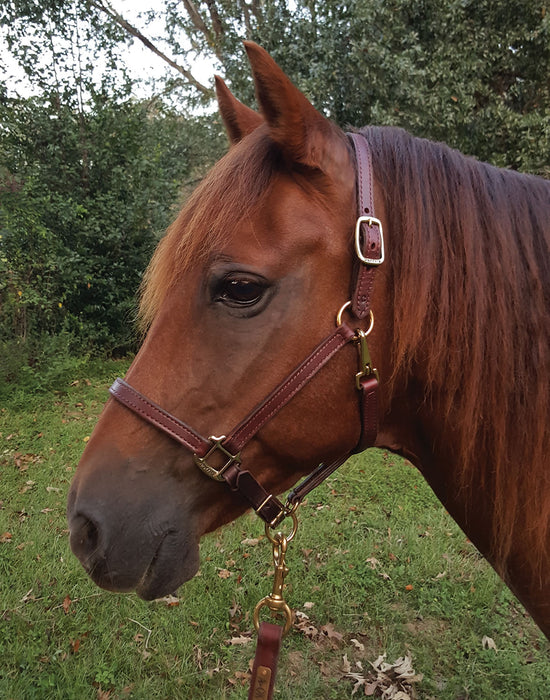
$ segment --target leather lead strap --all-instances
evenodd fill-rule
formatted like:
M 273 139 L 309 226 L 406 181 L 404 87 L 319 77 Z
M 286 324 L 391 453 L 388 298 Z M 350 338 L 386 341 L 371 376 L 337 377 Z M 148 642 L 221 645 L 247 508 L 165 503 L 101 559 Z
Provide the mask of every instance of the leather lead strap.
M 270 700 L 272 696 L 276 673 L 283 628 L 280 626 L 265 622 L 262 622 L 259 629 L 257 645 L 250 686 L 248 700 Z

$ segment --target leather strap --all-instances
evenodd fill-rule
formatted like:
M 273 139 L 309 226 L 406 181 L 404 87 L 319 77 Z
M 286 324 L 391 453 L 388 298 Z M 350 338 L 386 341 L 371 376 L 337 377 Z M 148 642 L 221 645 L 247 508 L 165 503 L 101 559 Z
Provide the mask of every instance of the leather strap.
M 356 133 L 347 133 L 352 143 L 356 157 L 357 181 L 358 217 L 375 217 L 371 151 L 364 136 Z M 359 319 L 365 318 L 369 313 L 376 266 L 367 264 L 356 258 L 355 287 L 352 294 L 352 313 Z M 360 226 L 359 244 L 361 250 L 366 258 L 382 260 L 383 251 L 383 240 L 380 226 L 365 220 Z
M 144 419 L 194 453 L 203 457 L 211 447 L 211 443 L 196 432 L 189 426 L 173 416 L 158 405 L 146 397 L 120 378 L 116 378 L 109 390 L 114 398 Z
M 272 696 L 276 673 L 283 628 L 280 626 L 265 622 L 262 622 L 259 629 L 256 652 L 249 691 L 248 700 L 270 700 Z
M 263 426 L 286 405 L 339 350 L 354 339 L 355 333 L 344 323 L 339 326 L 313 350 L 307 358 L 262 402 L 239 424 L 228 435 L 221 444 L 224 449 L 235 457 L 221 475 L 231 489 L 243 496 L 261 518 L 268 524 L 273 523 L 285 513 L 285 507 L 280 500 L 266 491 L 250 472 L 241 468 L 238 453 Z M 212 447 L 212 442 L 202 436 L 182 421 L 173 416 L 118 377 L 111 387 L 110 392 L 114 398 L 199 457 L 204 457 Z
M 246 443 L 303 388 L 320 369 L 345 345 L 354 339 L 355 333 L 346 323 L 342 323 L 310 353 L 308 357 L 259 405 L 233 430 L 224 442 L 224 446 L 230 451 L 239 452 Z

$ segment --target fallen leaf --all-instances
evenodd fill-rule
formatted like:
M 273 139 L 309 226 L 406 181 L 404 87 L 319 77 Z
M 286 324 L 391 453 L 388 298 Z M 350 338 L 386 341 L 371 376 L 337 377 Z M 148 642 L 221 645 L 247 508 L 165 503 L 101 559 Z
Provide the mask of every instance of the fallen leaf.
M 346 675 L 351 673 L 351 664 L 348 659 L 347 654 L 344 654 L 343 659 L 343 667 L 342 669 L 344 674 L 346 674 Z
M 411 584 L 409 584 L 405 586 L 405 590 L 410 591 L 414 590 L 413 589 L 413 585 Z
M 180 602 L 179 598 L 173 595 L 168 595 L 161 598 L 155 599 L 155 601 L 153 602 L 162 603 L 170 607 L 179 606 Z
M 322 633 L 326 635 L 329 639 L 333 639 L 339 641 L 343 641 L 343 634 L 336 631 L 332 623 L 328 623 L 320 628 Z
M 218 572 L 218 576 L 222 579 L 226 579 L 232 576 L 232 572 L 226 569 L 222 569 Z
M 5 532 L 0 535 L 0 543 L 4 543 L 9 542 L 12 540 L 12 534 L 9 532 Z
M 68 614 L 72 601 L 68 595 L 64 598 L 62 605 L 65 614 Z
M 482 645 L 484 649 L 490 649 L 496 651 L 494 652 L 498 651 L 495 643 L 493 639 L 492 638 L 485 635 L 482 639 Z
M 352 640 L 351 638 L 351 643 L 355 646 L 358 651 L 363 652 L 365 648 L 363 644 L 356 639 L 354 637 Z
M 241 541 L 241 545 L 248 546 L 256 546 L 260 542 L 262 538 L 246 538 Z
M 244 645 L 249 643 L 253 640 L 252 639 L 243 635 L 239 635 L 241 636 L 231 638 L 228 642 L 231 646 L 237 646 Z

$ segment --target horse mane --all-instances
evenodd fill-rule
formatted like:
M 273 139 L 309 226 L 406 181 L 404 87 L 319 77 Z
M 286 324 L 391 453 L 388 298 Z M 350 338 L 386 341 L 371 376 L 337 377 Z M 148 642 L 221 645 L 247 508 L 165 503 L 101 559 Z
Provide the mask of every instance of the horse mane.
M 389 239 L 393 297 L 392 386 L 404 385 L 414 374 L 422 376 L 426 402 L 441 407 L 459 447 L 456 485 L 467 494 L 482 487 L 492 518 L 493 555 L 497 567 L 504 571 L 515 528 L 525 534 L 525 546 L 533 547 L 539 566 L 547 555 L 550 531 L 550 181 L 497 168 L 465 156 L 447 146 L 416 138 L 399 129 L 370 127 L 362 131 L 371 146 L 375 176 L 384 191 Z

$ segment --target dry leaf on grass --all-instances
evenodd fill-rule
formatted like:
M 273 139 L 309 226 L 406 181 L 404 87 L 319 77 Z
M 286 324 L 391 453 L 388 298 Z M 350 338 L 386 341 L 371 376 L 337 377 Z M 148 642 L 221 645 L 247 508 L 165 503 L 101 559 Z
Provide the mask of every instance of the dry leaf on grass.
M 416 697 L 414 685 L 422 680 L 423 675 L 415 672 L 412 665 L 412 657 L 408 655 L 399 658 L 393 663 L 387 663 L 385 654 L 380 656 L 373 662 L 369 662 L 373 669 L 368 675 L 363 672 L 361 664 L 357 661 L 356 665 L 361 672 L 353 672 L 346 656 L 344 658 L 344 677 L 356 681 L 351 695 L 357 693 L 361 687 L 366 696 L 380 695 L 385 700 L 412 700 Z
M 253 638 L 242 635 L 239 636 L 235 637 L 234 637 L 227 641 L 226 643 L 230 644 L 232 646 L 236 646 L 245 645 L 251 642 Z
M 495 651 L 496 653 L 497 649 L 496 644 L 492 638 L 485 635 L 482 639 L 482 647 L 485 649 L 490 649 Z
M 176 596 L 172 595 L 168 595 L 161 598 L 155 599 L 154 602 L 158 603 L 162 603 L 170 607 L 174 607 L 180 605 L 180 599 Z

